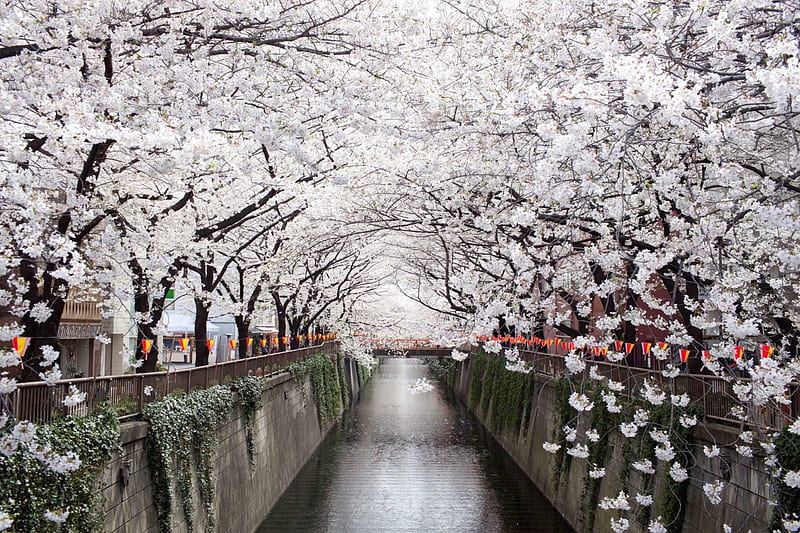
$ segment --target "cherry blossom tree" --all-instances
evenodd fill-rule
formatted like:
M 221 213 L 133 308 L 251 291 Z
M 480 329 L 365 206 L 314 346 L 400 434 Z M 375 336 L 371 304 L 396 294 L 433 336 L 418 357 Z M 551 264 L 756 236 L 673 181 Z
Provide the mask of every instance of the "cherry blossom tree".
M 439 17 L 426 62 L 427 97 L 407 100 L 420 116 L 414 124 L 429 135 L 417 144 L 407 135 L 414 156 L 404 168 L 388 168 L 387 176 L 396 176 L 397 199 L 384 202 L 382 222 L 424 236 L 427 262 L 414 257 L 409 269 L 427 268 L 441 295 L 459 294 L 449 310 L 465 315 L 463 324 L 480 336 L 512 326 L 535 332 L 546 325 L 574 338 L 579 346 L 607 346 L 614 340 L 665 339 L 671 346 L 709 352 L 704 371 L 727 375 L 735 344 L 752 350 L 762 342 L 778 347 L 773 357 L 758 364 L 751 359 L 739 370 L 753 377 L 755 385 L 741 384 L 739 401 L 778 412 L 787 399 L 789 381 L 797 376 L 795 228 L 798 144 L 793 106 L 797 87 L 796 6 L 789 2 L 633 3 L 546 5 L 522 11 L 514 1 L 477 6 L 450 1 L 448 16 Z M 769 442 L 771 428 L 741 412 L 747 423 L 759 427 L 759 437 Z M 719 331 L 711 347 L 705 334 Z M 656 406 L 657 392 L 643 390 Z M 676 466 L 674 478 L 685 478 Z
M 54 344 L 63 301 L 71 287 L 92 283 L 85 250 L 93 252 L 92 267 L 102 268 L 103 245 L 114 241 L 111 230 L 140 222 L 130 212 L 144 208 L 150 229 L 159 230 L 159 217 L 178 210 L 191 211 L 190 200 L 223 187 L 246 195 L 257 171 L 268 177 L 268 163 L 254 161 L 263 153 L 278 152 L 296 165 L 297 175 L 286 177 L 288 185 L 307 176 L 319 176 L 335 148 L 325 133 L 336 121 L 326 87 L 336 87 L 340 70 L 324 66 L 350 54 L 355 47 L 346 28 L 348 18 L 362 2 L 319 2 L 281 6 L 219 6 L 203 3 L 161 2 L 136 4 L 111 2 L 102 4 L 30 2 L 5 8 L 2 55 L 5 87 L 4 137 L 13 140 L 4 149 L 10 195 L 8 231 L 27 226 L 30 230 L 23 239 L 8 237 L 16 263 L 8 284 L 10 300 L 20 299 L 15 313 L 23 318 L 25 335 L 35 339 L 28 354 L 33 358 L 40 344 Z M 163 300 L 158 294 L 170 286 L 184 254 L 158 255 L 164 274 L 150 275 L 135 252 L 127 262 L 138 293 L 137 319 L 144 327 L 139 336 L 148 337 L 158 320 Z M 22 215 L 31 201 L 53 206 L 54 219 L 42 214 L 37 220 Z M 303 137 L 309 134 L 320 139 L 320 152 L 309 151 Z M 202 217 L 197 223 L 199 233 L 222 230 L 212 224 L 204 228 Z M 57 254 L 28 243 L 50 241 Z M 90 245 L 88 239 L 109 231 L 101 245 Z M 283 190 L 284 184 L 272 180 L 271 190 Z M 142 250 L 156 251 L 137 237 Z M 116 224 L 103 225 L 116 213 Z

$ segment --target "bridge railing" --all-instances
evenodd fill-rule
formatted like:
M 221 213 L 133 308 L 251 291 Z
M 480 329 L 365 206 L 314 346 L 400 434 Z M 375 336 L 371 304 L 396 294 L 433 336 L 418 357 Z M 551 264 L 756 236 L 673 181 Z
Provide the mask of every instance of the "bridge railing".
M 319 345 L 293 350 L 217 363 L 205 366 L 151 373 L 83 378 L 63 380 L 50 387 L 44 382 L 21 383 L 11 396 L 9 407 L 17 419 L 41 423 L 50 422 L 54 417 L 66 414 L 87 414 L 99 403 L 106 402 L 117 405 L 121 410 L 121 420 L 137 418 L 146 404 L 162 398 L 171 393 L 226 383 L 238 377 L 250 375 L 270 375 L 285 370 L 291 363 L 302 360 L 320 353 L 335 354 L 338 342 L 330 341 Z M 65 406 L 62 401 L 69 394 L 71 385 L 86 396 L 86 400 L 75 406 Z

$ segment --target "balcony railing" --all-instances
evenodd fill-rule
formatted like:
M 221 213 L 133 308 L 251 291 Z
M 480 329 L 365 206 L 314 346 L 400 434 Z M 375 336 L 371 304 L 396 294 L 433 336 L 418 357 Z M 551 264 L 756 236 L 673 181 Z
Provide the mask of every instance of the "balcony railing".
M 69 299 L 65 303 L 64 309 L 61 320 L 68 322 L 76 322 L 87 323 L 96 322 L 98 323 L 102 321 L 102 317 L 97 302 L 79 302 Z
M 17 419 L 41 423 L 49 422 L 56 416 L 67 414 L 85 414 L 104 401 L 121 407 L 121 420 L 137 418 L 146 404 L 158 400 L 171 393 L 226 383 L 235 378 L 249 375 L 268 376 L 285 370 L 289 364 L 322 353 L 331 355 L 337 352 L 337 341 L 331 341 L 315 346 L 215 364 L 172 371 L 62 380 L 54 386 L 49 386 L 42 382 L 21 383 L 11 396 L 10 407 Z M 86 393 L 86 401 L 76 406 L 66 408 L 61 401 L 70 393 L 70 386 L 74 386 L 81 392 Z

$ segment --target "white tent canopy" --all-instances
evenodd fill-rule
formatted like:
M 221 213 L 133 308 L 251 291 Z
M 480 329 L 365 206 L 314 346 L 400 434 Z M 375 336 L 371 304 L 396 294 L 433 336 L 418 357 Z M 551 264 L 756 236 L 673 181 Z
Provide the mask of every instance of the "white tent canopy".
M 194 316 L 192 315 L 172 310 L 165 310 L 161 320 L 171 335 L 179 335 L 194 334 Z M 220 330 L 218 327 L 210 322 L 206 323 L 208 337 L 213 337 L 219 334 Z

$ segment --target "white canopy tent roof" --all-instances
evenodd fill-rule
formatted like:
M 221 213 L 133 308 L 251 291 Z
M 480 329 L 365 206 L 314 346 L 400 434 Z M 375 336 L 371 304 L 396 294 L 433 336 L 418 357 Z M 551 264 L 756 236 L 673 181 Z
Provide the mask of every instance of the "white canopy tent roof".
M 161 320 L 169 331 L 171 335 L 180 335 L 193 334 L 195 317 L 192 315 L 172 310 L 165 310 Z M 219 327 L 210 322 L 206 323 L 208 337 L 212 337 L 218 335 L 220 331 Z

